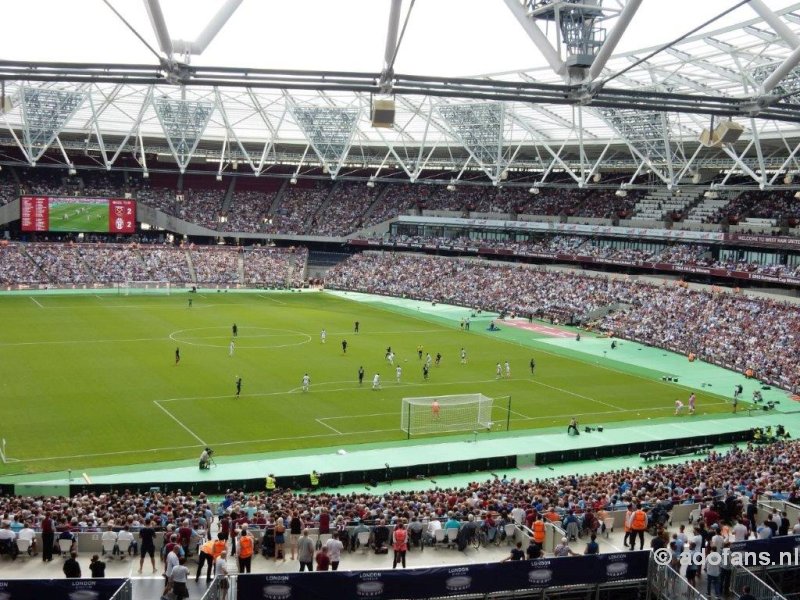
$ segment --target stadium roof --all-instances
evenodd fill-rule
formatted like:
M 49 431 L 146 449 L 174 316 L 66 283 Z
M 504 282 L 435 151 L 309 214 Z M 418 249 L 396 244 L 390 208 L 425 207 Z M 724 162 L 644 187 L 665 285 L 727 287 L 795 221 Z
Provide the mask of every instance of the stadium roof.
M 259 173 L 271 162 L 318 163 L 335 176 L 344 164 L 363 164 L 376 170 L 396 164 L 413 180 L 424 168 L 479 170 L 498 183 L 509 169 L 564 169 L 585 185 L 599 169 L 648 170 L 669 185 L 702 168 L 727 169 L 765 187 L 781 172 L 800 170 L 795 157 L 800 130 L 800 76 L 800 2 L 704 2 L 700 13 L 690 1 L 672 2 L 667 16 L 662 3 L 643 3 L 639 0 L 520 0 L 461 2 L 435 0 L 339 3 L 271 3 L 234 0 L 187 3 L 147 0 L 133 10 L 130 3 L 95 4 L 90 19 L 75 24 L 63 41 L 34 44 L 10 37 L 1 44 L 0 77 L 4 84 L 1 122 L 5 145 L 17 144 L 28 162 L 59 159 L 46 149 L 63 148 L 63 163 L 69 163 L 70 150 L 89 149 L 104 167 L 114 164 L 120 155 L 133 153 L 145 169 L 146 154 L 170 154 L 182 170 L 196 159 L 216 161 L 221 169 L 243 162 Z M 731 116 L 745 128 L 738 142 L 707 147 L 697 141 L 704 129 L 710 129 Z M 381 92 L 395 100 L 396 112 L 392 128 L 373 128 L 370 109 Z M 36 1 L 12 11 L 42 26 L 34 38 L 48 41 L 61 3 L 52 6 L 51 18 L 36 16 Z M 632 51 L 630 38 L 659 44 Z

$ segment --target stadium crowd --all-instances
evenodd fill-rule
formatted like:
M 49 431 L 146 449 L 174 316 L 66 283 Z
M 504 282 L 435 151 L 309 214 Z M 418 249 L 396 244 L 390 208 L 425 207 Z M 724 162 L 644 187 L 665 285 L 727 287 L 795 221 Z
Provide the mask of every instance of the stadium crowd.
M 790 390 L 800 390 L 800 339 L 800 306 L 771 300 L 709 291 L 694 291 L 680 285 L 659 285 L 620 278 L 595 277 L 560 271 L 546 271 L 526 266 L 427 256 L 380 253 L 364 253 L 353 257 L 333 268 L 326 276 L 326 285 L 334 288 L 412 298 L 491 310 L 510 315 L 535 316 L 559 322 L 582 321 L 586 315 L 601 307 L 628 305 L 627 309 L 613 311 L 591 325 L 600 331 L 687 354 L 743 372 L 753 371 L 757 378 Z
M 464 236 L 452 238 L 444 237 L 399 235 L 387 235 L 382 238 L 384 245 L 437 246 L 456 249 L 507 251 L 522 255 L 532 254 L 568 255 L 594 258 L 600 262 L 607 260 L 646 263 L 659 263 L 756 273 L 778 277 L 800 277 L 800 263 L 787 265 L 728 259 L 714 261 L 711 247 L 703 244 L 647 244 L 647 249 L 620 246 L 630 242 L 618 242 L 582 236 L 557 235 L 522 241 L 485 239 Z
M 267 248 L 253 247 L 245 250 L 235 247 L 195 246 L 180 247 L 156 244 L 135 244 L 12 243 L 0 245 L 0 283 L 8 286 L 36 284 L 81 285 L 105 285 L 132 282 L 168 282 L 174 284 L 194 283 L 217 285 L 239 284 L 246 279 L 249 284 L 283 287 L 289 282 L 295 287 L 303 284 L 308 253 L 306 249 Z M 191 276 L 190 261 L 196 276 Z
M 656 463 L 582 475 L 576 474 L 544 479 L 509 478 L 505 475 L 464 486 L 413 491 L 394 489 L 386 492 L 310 493 L 277 487 L 264 492 L 227 491 L 222 501 L 212 505 L 207 495 L 175 491 L 80 493 L 73 496 L 0 496 L 1 528 L 13 532 L 13 537 L 47 529 L 64 540 L 76 532 L 129 531 L 135 534 L 149 523 L 184 545 L 217 529 L 228 540 L 244 529 L 274 531 L 277 526 L 289 530 L 292 559 L 298 534 L 306 527 L 316 529 L 320 534 L 337 533 L 346 548 L 354 545 L 359 532 L 370 532 L 370 543 L 377 548 L 383 531 L 402 522 L 409 523 L 410 541 L 435 538 L 435 530 L 454 528 L 471 532 L 482 529 L 488 542 L 499 541 L 507 523 L 526 528 L 535 558 L 542 550 L 536 521 L 558 523 L 571 535 L 600 533 L 609 511 L 643 508 L 671 510 L 674 505 L 701 503 L 700 518 L 693 525 L 703 545 L 711 545 L 714 532 L 726 534 L 722 542 L 800 532 L 800 523 L 793 524 L 777 511 L 767 512 L 755 506 L 759 499 L 800 501 L 800 442 L 779 441 L 766 445 L 732 449 L 726 453 L 711 451 L 708 456 L 673 465 Z M 654 528 L 655 537 L 670 543 L 667 531 Z M 774 533 L 765 529 L 770 521 L 774 523 Z

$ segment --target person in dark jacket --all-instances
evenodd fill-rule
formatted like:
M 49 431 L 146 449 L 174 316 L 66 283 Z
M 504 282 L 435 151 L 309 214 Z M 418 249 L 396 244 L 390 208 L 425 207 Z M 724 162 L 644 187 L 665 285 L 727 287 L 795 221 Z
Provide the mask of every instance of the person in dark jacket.
M 77 559 L 77 553 L 73 551 L 68 559 L 64 562 L 63 569 L 64 574 L 68 578 L 81 578 L 81 569 L 79 564 L 76 559 Z

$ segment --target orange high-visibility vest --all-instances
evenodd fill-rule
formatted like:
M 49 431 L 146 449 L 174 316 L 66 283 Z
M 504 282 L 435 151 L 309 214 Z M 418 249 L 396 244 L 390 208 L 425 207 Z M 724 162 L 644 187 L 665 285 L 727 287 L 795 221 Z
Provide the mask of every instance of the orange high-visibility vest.
M 238 553 L 240 558 L 247 558 L 253 555 L 253 538 L 249 536 L 241 536 L 239 539 L 239 544 Z
M 538 520 L 534 522 L 533 527 L 534 541 L 538 544 L 542 544 L 545 539 L 545 525 L 542 520 Z
M 643 531 L 647 529 L 647 515 L 643 510 L 639 509 L 634 513 L 631 525 L 632 531 Z

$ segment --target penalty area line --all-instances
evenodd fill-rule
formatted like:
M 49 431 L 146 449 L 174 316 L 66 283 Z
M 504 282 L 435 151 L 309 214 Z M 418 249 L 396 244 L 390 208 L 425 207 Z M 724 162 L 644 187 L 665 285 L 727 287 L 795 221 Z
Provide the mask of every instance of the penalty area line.
M 40 308 L 44 309 L 45 308 L 37 299 L 31 296 L 30 295 L 30 300 L 34 303 Z
M 269 295 L 263 294 L 257 294 L 258 297 L 264 298 L 271 301 L 281 305 L 286 305 L 286 302 L 281 301 L 271 297 Z
M 341 435 L 343 433 L 342 432 L 338 430 L 330 425 L 329 425 L 319 418 L 315 419 L 318 423 L 331 430 L 337 434 Z
M 160 404 L 158 400 L 154 400 L 153 403 L 179 425 L 187 432 L 204 446 L 207 446 L 206 442 L 203 440 L 190 429 L 181 421 L 168 410 Z

